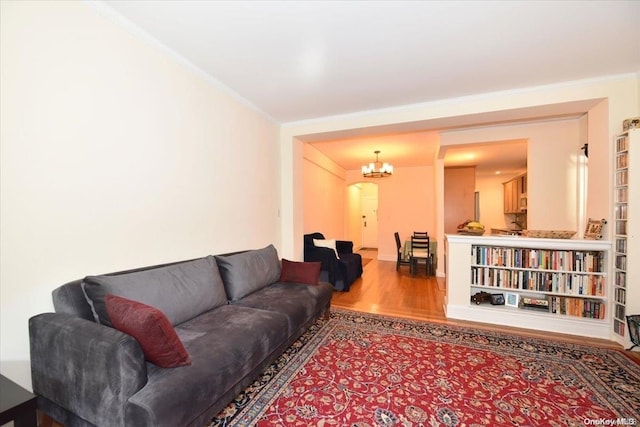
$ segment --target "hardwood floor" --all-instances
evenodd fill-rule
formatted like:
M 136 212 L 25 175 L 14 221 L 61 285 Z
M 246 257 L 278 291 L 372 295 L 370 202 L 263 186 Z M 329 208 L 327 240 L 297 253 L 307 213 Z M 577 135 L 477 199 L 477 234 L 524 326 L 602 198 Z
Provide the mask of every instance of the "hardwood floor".
M 363 276 L 354 283 L 348 292 L 335 292 L 332 299 L 332 306 L 351 310 L 419 320 L 424 320 L 454 325 L 511 332 L 535 338 L 556 339 L 561 341 L 609 348 L 622 349 L 620 345 L 612 341 L 571 335 L 537 331 L 526 329 L 447 319 L 444 313 L 444 304 L 446 289 L 444 278 L 428 277 L 422 271 L 420 275 L 412 277 L 407 266 L 401 266 L 399 271 L 395 270 L 396 262 L 377 260 L 377 251 L 368 249 L 359 251 L 364 259 L 372 259 L 364 267 Z M 640 360 L 640 352 L 630 352 L 631 356 Z
M 445 292 L 444 280 L 425 276 L 423 270 L 421 275 L 413 277 L 409 274 L 409 266 L 401 266 L 400 271 L 395 271 L 395 262 L 377 261 L 377 251 L 373 250 L 358 251 L 364 259 L 369 258 L 370 262 L 364 266 L 363 276 L 353 284 L 348 292 L 335 292 L 332 301 L 332 306 L 372 313 L 389 315 L 422 320 L 446 321 L 443 308 Z

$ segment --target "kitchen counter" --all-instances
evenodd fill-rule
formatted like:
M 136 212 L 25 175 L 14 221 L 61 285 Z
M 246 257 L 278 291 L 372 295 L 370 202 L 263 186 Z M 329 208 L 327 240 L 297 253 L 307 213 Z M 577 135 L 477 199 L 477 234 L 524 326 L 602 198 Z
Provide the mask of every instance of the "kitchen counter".
M 518 236 L 522 234 L 523 230 L 506 229 L 500 228 L 491 228 L 491 235 L 501 235 L 514 236 Z

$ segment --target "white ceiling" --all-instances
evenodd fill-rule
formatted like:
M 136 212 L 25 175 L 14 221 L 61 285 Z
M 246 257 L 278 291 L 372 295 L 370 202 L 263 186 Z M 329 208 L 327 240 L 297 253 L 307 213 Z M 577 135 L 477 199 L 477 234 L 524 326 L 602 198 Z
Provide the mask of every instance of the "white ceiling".
M 148 35 L 225 86 L 259 110 L 281 123 L 519 88 L 636 72 L 640 72 L 640 1 L 281 1 L 103 0 L 104 4 Z M 317 143 L 319 149 L 335 153 L 330 156 L 340 164 L 350 162 L 345 150 L 331 149 L 329 143 Z M 360 142 L 358 164 L 373 158 L 373 150 L 383 148 Z M 442 128 L 434 122 L 395 129 L 402 133 Z M 316 142 L 331 138 L 344 147 L 343 135 L 315 135 Z M 515 116 L 493 119 L 497 122 L 535 118 Z M 416 157 L 417 153 L 404 150 L 410 155 L 397 157 L 403 162 Z M 470 125 L 484 123 L 473 117 Z

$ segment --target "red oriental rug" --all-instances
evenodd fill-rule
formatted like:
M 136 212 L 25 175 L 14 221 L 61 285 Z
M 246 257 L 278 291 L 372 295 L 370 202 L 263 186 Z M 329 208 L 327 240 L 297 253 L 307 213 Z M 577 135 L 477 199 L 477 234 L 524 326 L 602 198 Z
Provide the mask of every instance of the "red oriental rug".
M 209 426 L 547 426 L 640 425 L 640 365 L 620 351 L 523 337 L 516 335 L 379 316 L 333 309 L 331 320 L 320 320 L 254 383 L 212 421 Z

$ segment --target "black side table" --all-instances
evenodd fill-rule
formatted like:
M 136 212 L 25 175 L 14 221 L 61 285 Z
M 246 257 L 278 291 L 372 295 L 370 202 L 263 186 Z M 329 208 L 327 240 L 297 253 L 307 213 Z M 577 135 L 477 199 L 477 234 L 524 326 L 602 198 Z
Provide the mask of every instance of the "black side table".
M 4 425 L 10 421 L 14 421 L 14 427 L 37 427 L 36 401 L 37 397 L 4 376 L 1 376 L 0 389 L 0 425 Z

